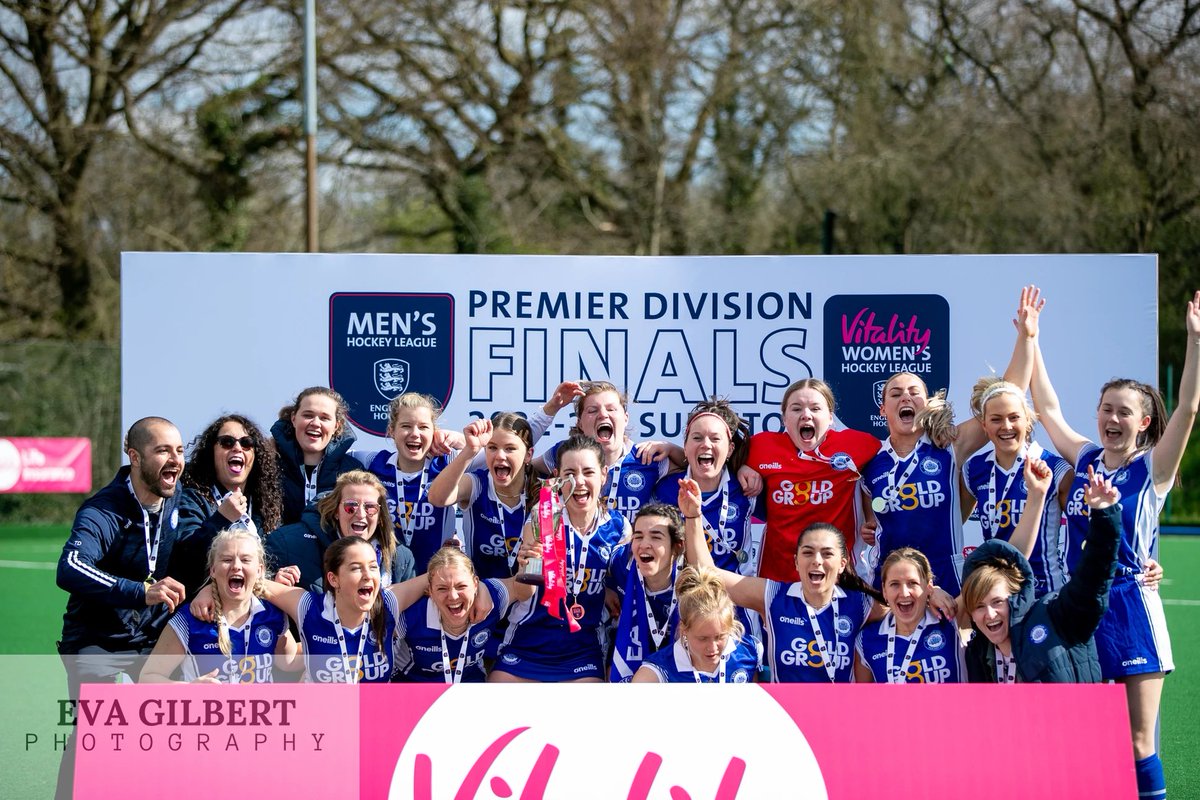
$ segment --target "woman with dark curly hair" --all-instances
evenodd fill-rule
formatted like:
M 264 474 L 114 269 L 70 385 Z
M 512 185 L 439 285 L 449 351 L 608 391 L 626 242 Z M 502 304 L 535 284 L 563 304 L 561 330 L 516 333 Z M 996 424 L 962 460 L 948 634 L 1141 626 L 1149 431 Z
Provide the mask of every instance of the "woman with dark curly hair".
M 237 524 L 253 528 L 262 538 L 281 525 L 282 503 L 277 455 L 268 438 L 251 420 L 241 414 L 227 414 L 218 418 L 191 442 L 182 481 L 184 487 L 179 510 L 179 538 L 171 557 L 171 574 L 183 582 L 188 596 L 192 596 L 206 578 L 206 561 L 209 548 L 219 532 Z

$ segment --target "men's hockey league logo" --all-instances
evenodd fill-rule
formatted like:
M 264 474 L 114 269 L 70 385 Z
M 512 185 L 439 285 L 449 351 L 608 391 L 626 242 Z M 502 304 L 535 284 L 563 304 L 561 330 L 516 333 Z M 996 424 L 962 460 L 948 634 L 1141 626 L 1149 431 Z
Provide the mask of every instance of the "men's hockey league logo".
M 386 435 L 389 403 L 397 396 L 406 392 L 417 392 L 430 395 L 444 406 L 452 394 L 454 370 L 454 298 L 448 294 L 390 293 L 337 293 L 330 296 L 330 385 L 346 398 L 350 420 L 363 431 L 380 436 Z
M 386 400 L 390 401 L 407 390 L 409 379 L 410 368 L 407 361 L 400 359 L 382 359 L 375 362 L 374 376 L 376 389 Z
M 949 384 L 950 315 L 947 301 L 940 295 L 882 295 L 834 295 L 824 304 L 824 378 L 832 387 L 838 401 L 837 416 L 849 427 L 871 432 L 881 437 L 886 435 L 887 422 L 880 413 L 886 380 L 896 372 L 910 372 L 922 378 L 931 394 Z

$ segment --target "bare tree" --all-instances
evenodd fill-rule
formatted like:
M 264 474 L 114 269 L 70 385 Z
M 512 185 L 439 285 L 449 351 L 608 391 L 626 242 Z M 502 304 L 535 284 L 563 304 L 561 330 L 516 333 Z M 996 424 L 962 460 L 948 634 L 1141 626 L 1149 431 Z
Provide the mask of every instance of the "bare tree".
M 0 169 L 6 200 L 30 213 L 29 235 L 0 244 L 0 251 L 9 262 L 33 273 L 57 290 L 49 308 L 68 336 L 115 335 L 115 327 L 97 331 L 98 291 L 115 285 L 118 264 L 98 258 L 93 243 L 102 215 L 83 204 L 89 167 L 103 142 L 113 135 L 124 116 L 162 97 L 165 90 L 187 81 L 193 93 L 200 89 L 197 70 L 209 54 L 231 46 L 220 37 L 250 9 L 251 0 L 140 0 L 136 3 L 111 0 L 0 0 Z M 35 315 L 46 314 L 46 308 L 14 307 L 6 297 L 10 312 Z M 153 112 L 167 111 L 160 103 Z

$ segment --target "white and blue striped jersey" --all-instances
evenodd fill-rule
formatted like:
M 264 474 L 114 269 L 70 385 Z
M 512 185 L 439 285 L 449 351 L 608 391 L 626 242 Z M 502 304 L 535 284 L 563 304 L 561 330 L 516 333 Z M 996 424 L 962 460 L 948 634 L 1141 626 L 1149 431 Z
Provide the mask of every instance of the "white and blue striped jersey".
M 277 608 L 254 597 L 251 602 L 250 615 L 242 625 L 228 627 L 232 655 L 226 657 L 219 649 L 217 624 L 196 619 L 191 612 L 189 603 L 181 606 L 168 623 L 182 644 L 186 654 L 182 664 L 182 679 L 190 682 L 217 669 L 215 678 L 222 683 L 273 683 L 274 653 L 278 640 L 288 629 L 287 617 Z
M 1062 510 L 1058 500 L 1058 488 L 1071 467 L 1064 459 L 1045 450 L 1035 442 L 1029 445 L 1027 456 L 1018 456 L 1010 470 L 996 464 L 994 451 L 990 449 L 976 454 L 967 460 L 963 470 L 967 488 L 977 501 L 976 513 L 985 540 L 1000 538 L 1008 542 L 1021 519 L 1028 495 L 1023 475 L 1025 457 L 1042 458 L 1052 470 L 1051 488 L 1047 495 L 1035 545 L 1029 560 L 1037 585 L 1036 596 L 1059 590 L 1066 584 L 1066 570 L 1061 539 Z
M 813 630 L 810 618 L 810 608 L 804 599 L 801 584 L 767 580 L 764 592 L 764 604 L 767 612 L 764 618 L 769 647 L 767 652 L 772 682 L 844 683 L 852 681 L 853 673 L 852 647 L 872 607 L 874 601 L 867 594 L 835 587 L 832 601 L 821 609 L 811 609 L 820 630 L 819 637 Z M 832 666 L 827 667 L 821 644 L 823 639 Z
M 963 555 L 962 514 L 959 493 L 958 465 L 952 445 L 940 449 L 923 436 L 911 453 L 903 457 L 894 453 L 889 440 L 864 468 L 862 486 L 870 495 L 878 527 L 876 533 L 879 556 L 875 569 L 874 582 L 877 588 L 880 581 L 879 568 L 886 556 L 895 549 L 910 547 L 918 550 L 929 559 L 937 583 L 953 596 L 960 592 Z
M 465 633 L 455 636 L 443 630 L 436 604 L 427 596 L 421 598 L 401 614 L 397 627 L 396 666 L 408 681 L 440 683 L 445 682 L 445 675 L 442 640 L 445 636 L 447 666 L 452 675 L 459 669 L 459 659 L 463 660 L 460 683 L 483 682 L 486 678 L 483 661 L 487 644 L 495 634 L 496 626 L 507 611 L 510 603 L 508 592 L 503 582 L 495 579 L 480 580 L 478 592 L 489 592 L 493 603 L 492 611 L 481 622 L 472 624 Z
M 642 664 L 654 674 L 661 683 L 752 683 L 760 663 L 759 646 L 754 640 L 730 637 L 727 641 L 723 654 L 723 663 L 711 672 L 695 670 L 683 642 L 677 639 L 672 646 L 663 648 L 649 656 Z
M 305 655 L 305 681 L 320 683 L 374 683 L 389 682 L 393 671 L 392 644 L 399 613 L 398 603 L 391 591 L 381 590 L 386 621 L 384 642 L 378 640 L 369 619 L 354 629 L 343 629 L 346 650 L 344 655 L 339 643 L 334 623 L 336 612 L 333 593 L 307 592 L 300 600 L 298 611 L 298 624 Z M 364 645 L 359 638 L 365 635 L 368 639 Z M 360 662 L 357 655 L 361 650 L 363 654 Z
M 860 660 L 869 668 L 876 683 L 953 683 L 966 682 L 964 647 L 956 625 L 952 620 L 940 620 L 927 609 L 916 645 L 912 645 L 912 637 L 896 633 L 893 613 L 889 611 L 880 622 L 866 624 L 860 632 L 856 644 L 856 652 Z M 895 674 L 889 681 L 889 669 L 895 669 Z M 893 638 L 890 655 L 889 659 L 889 638 Z
M 450 462 L 450 456 L 426 457 L 423 470 L 411 473 L 402 472 L 398 469 L 396 452 L 381 450 L 373 453 L 355 454 L 382 483 L 387 496 L 388 510 L 392 517 L 397 540 L 413 552 L 416 574 L 423 573 L 430 558 L 446 540 L 456 535 L 456 508 L 452 505 L 441 508 L 433 506 L 427 499 L 428 487 Z
M 552 617 L 541 602 L 544 589 L 539 589 L 531 598 L 512 604 L 507 615 L 509 626 L 500 650 L 501 658 L 511 650 L 532 661 L 548 658 L 553 661 L 566 661 L 593 652 L 599 645 L 605 611 L 604 602 L 609 570 L 623 540 L 626 522 L 620 512 L 614 510 L 606 512 L 587 544 L 586 552 L 582 552 L 582 540 L 577 533 L 568 533 L 565 540 L 571 552 L 566 573 L 566 602 L 568 606 L 578 603 L 584 614 L 577 620 L 582 630 L 571 634 L 566 620 Z
M 1130 574 L 1142 573 L 1144 561 L 1154 555 L 1157 549 L 1159 517 L 1166 499 L 1166 494 L 1158 495 L 1153 482 L 1152 451 L 1146 451 L 1137 455 L 1128 463 L 1114 470 L 1107 469 L 1103 463 L 1103 448 L 1089 442 L 1080 451 L 1076 465 L 1076 475 L 1068 500 L 1066 511 L 1068 532 L 1067 559 L 1067 570 L 1078 567 L 1087 533 L 1089 508 L 1084 500 L 1088 465 L 1108 478 L 1121 493 L 1122 521 L 1122 533 L 1117 562 L 1120 569 Z
M 526 520 L 526 508 L 523 498 L 514 506 L 505 505 L 496 495 L 490 473 L 485 469 L 468 472 L 472 487 L 470 498 L 463 517 L 463 548 L 471 559 L 480 578 L 509 578 L 516 572 L 516 556 L 519 549 L 522 530 Z

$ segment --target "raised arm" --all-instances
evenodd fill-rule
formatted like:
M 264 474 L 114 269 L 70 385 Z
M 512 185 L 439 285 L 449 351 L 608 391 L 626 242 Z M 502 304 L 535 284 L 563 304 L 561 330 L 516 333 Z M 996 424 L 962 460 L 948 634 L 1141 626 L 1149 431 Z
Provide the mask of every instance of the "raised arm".
M 1026 458 L 1024 465 L 1024 479 L 1027 490 L 1027 499 L 1019 521 L 1009 541 L 1015 547 L 1027 558 L 1031 556 L 1038 537 L 1047 494 L 1050 489 L 1053 473 L 1049 466 L 1042 459 Z
M 687 563 L 697 566 L 716 567 L 705 539 L 701 511 L 701 492 L 697 483 L 690 479 L 680 479 L 678 504 L 685 521 L 685 550 Z M 734 603 L 738 606 L 756 611 L 761 614 L 765 613 L 765 598 L 766 580 L 756 577 L 743 576 L 737 573 L 716 569 L 724 585 Z
M 1012 354 L 1002 378 L 1024 390 L 1029 387 L 1034 367 L 1040 313 L 1046 304 L 1037 286 L 1022 286 L 1015 318 L 1011 321 L 1017 331 Z M 986 444 L 986 434 L 979 419 L 972 415 L 970 419 L 966 420 L 958 426 L 958 434 L 955 440 L 955 455 L 961 462 Z
M 1153 477 L 1156 491 L 1160 494 L 1165 493 L 1173 482 L 1182 458 L 1200 403 L 1200 380 L 1198 366 L 1200 359 L 1200 290 L 1187 305 L 1185 321 L 1188 336 L 1183 369 L 1180 381 L 1178 403 L 1167 424 L 1162 437 L 1153 449 Z
M 426 594 L 429 586 L 429 577 L 427 572 L 402 582 L 390 584 L 386 589 L 395 597 L 401 612 L 410 607 Z
M 1089 465 L 1088 480 L 1084 498 L 1089 507 L 1088 532 L 1081 563 L 1059 595 L 1050 604 L 1055 623 L 1064 639 L 1073 642 L 1086 642 L 1094 633 L 1108 607 L 1108 598 L 1115 570 L 1122 525 L 1120 493 L 1112 484 Z
M 476 456 L 485 448 L 492 435 L 492 422 L 487 419 L 480 419 L 469 424 L 463 429 L 464 446 L 446 468 L 433 480 L 428 489 L 427 498 L 434 507 L 446 507 L 456 503 L 464 509 L 470 498 L 471 480 L 466 474 Z

